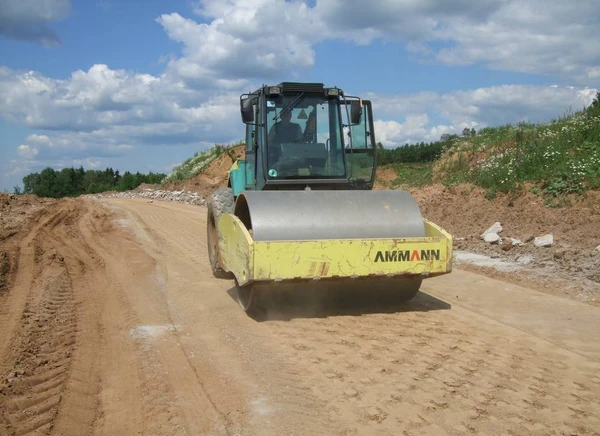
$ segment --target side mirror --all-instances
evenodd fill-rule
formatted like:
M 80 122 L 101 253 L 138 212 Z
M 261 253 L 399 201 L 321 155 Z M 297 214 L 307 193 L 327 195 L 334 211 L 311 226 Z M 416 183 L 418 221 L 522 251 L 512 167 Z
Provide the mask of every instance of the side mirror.
M 362 115 L 362 101 L 360 100 L 352 100 L 351 103 L 351 124 L 354 125 L 360 124 Z
M 242 120 L 245 124 L 254 122 L 253 98 L 240 99 L 240 108 Z

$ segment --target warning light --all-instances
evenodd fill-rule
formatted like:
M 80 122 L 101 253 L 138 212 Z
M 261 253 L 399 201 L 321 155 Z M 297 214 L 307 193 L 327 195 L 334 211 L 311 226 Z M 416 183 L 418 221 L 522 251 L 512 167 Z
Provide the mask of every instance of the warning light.
M 277 95 L 281 94 L 281 87 L 275 86 L 271 86 L 273 87 L 269 87 L 269 95 Z

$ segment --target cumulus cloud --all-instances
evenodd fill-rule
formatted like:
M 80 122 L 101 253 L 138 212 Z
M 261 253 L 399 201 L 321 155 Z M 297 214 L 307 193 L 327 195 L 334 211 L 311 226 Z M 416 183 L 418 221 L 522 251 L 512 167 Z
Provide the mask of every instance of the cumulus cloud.
M 18 73 L 7 69 L 0 71 L 0 115 L 33 128 L 44 129 L 47 133 L 30 135 L 22 146 L 21 156 L 39 159 L 58 159 L 66 156 L 72 159 L 118 157 L 138 151 L 143 147 L 235 141 L 243 136 L 243 127 L 239 119 L 238 93 L 225 90 L 196 90 L 181 83 L 168 74 L 153 76 L 109 69 L 106 65 L 96 65 L 87 70 L 74 72 L 68 80 L 49 79 L 33 72 Z M 597 89 L 562 86 L 506 85 L 445 93 L 423 92 L 403 95 L 365 94 L 373 102 L 377 137 L 387 147 L 409 142 L 437 140 L 443 133 L 460 133 L 465 127 L 478 129 L 485 126 L 526 121 L 536 122 L 550 119 L 568 110 L 578 110 L 592 102 Z
M 298 77 L 317 63 L 314 47 L 321 41 L 339 40 L 366 45 L 376 39 L 407 44 L 407 50 L 428 61 L 449 65 L 476 63 L 502 70 L 552 74 L 559 82 L 570 81 L 578 86 L 498 86 L 445 93 L 421 92 L 405 95 L 367 95 L 375 105 L 376 135 L 387 147 L 411 141 L 435 140 L 445 133 L 460 133 L 464 127 L 475 128 L 513 122 L 547 120 L 571 108 L 577 110 L 591 102 L 600 79 L 600 45 L 592 43 L 600 38 L 600 11 L 595 0 L 581 0 L 575 8 L 558 0 L 459 0 L 451 2 L 439 0 L 421 0 L 362 2 L 355 0 L 320 0 L 316 3 L 297 0 L 206 0 L 196 3 L 192 19 L 172 11 L 155 17 L 168 38 L 181 44 L 181 53 L 160 56 L 165 69 L 157 75 L 135 73 L 99 64 L 75 71 L 66 79 L 54 79 L 33 71 L 16 71 L 0 65 L 0 116 L 12 123 L 41 131 L 12 146 L 16 157 L 27 162 L 61 162 L 67 159 L 91 163 L 139 152 L 141 147 L 221 143 L 237 140 L 244 135 L 239 116 L 238 95 L 263 82 Z M 15 28 L 24 33 L 37 28 L 42 36 L 29 38 L 54 44 L 59 40 L 46 24 L 65 17 L 69 9 L 69 0 L 38 0 L 32 8 L 32 0 L 5 0 L 0 3 L 0 34 L 16 39 Z
M 45 45 L 56 45 L 60 43 L 60 39 L 54 30 L 50 29 L 47 25 L 47 23 L 65 18 L 70 10 L 70 0 L 3 0 L 0 3 L 0 36 L 12 39 L 41 43 Z
M 584 81 L 594 80 L 594 73 L 600 64 L 600 46 L 592 42 L 600 40 L 600 9 L 597 0 L 582 0 L 574 4 L 558 0 L 531 0 L 527 2 L 517 1 L 507 2 L 486 20 L 480 23 L 470 23 L 460 16 L 451 21 L 451 25 L 436 32 L 436 38 L 452 42 L 452 46 L 443 48 L 437 52 L 436 59 L 447 64 L 470 64 L 480 62 L 493 69 L 532 73 L 555 74 Z
M 600 80 L 600 45 L 593 42 L 600 39 L 600 10 L 596 0 L 580 0 L 576 6 L 561 0 L 458 0 L 450 2 L 443 0 L 384 0 L 373 2 L 354 0 L 320 0 L 315 3 L 296 0 L 205 0 L 196 2 L 194 10 L 204 20 L 200 23 L 175 13 L 161 15 L 157 20 L 165 29 L 170 38 L 183 44 L 182 56 L 169 60 L 170 69 L 192 86 L 217 86 L 228 89 L 246 86 L 251 79 L 267 80 L 284 75 L 291 75 L 313 66 L 316 61 L 314 45 L 325 40 L 342 40 L 366 45 L 377 39 L 389 42 L 406 44 L 406 49 L 421 60 L 446 65 L 482 65 L 490 69 L 537 74 L 547 74 L 589 85 L 597 85 Z
M 459 17 L 467 22 L 476 23 L 488 20 L 493 13 L 507 3 L 507 0 L 498 1 L 494 0 L 473 1 L 469 0 L 458 0 L 450 2 L 442 0 L 408 0 L 404 1 L 386 0 L 374 2 L 366 2 L 359 0 L 323 0 L 318 2 L 315 9 L 322 22 L 327 23 L 331 33 L 337 33 L 358 42 L 366 43 L 375 38 L 390 38 L 408 41 L 428 40 L 435 36 L 440 29 L 452 23 L 454 19 Z
M 165 75 L 158 77 L 145 74 L 134 74 L 121 70 L 111 70 L 107 65 L 94 65 L 87 72 L 75 71 L 68 80 L 51 79 L 34 72 L 17 72 L 5 68 L 0 70 L 0 115 L 11 121 L 31 128 L 74 132 L 81 138 L 109 141 L 116 146 L 119 142 L 132 143 L 141 143 L 148 138 L 163 135 L 174 139 L 179 135 L 190 137 L 202 131 L 204 138 L 221 137 L 230 130 L 230 121 L 234 115 L 239 117 L 238 93 L 229 93 L 221 90 L 199 91 L 187 87 Z
M 438 140 L 445 133 L 460 134 L 464 128 L 473 128 L 477 130 L 485 127 L 522 122 L 540 122 L 547 121 L 560 115 L 579 110 L 590 105 L 598 91 L 594 88 L 577 88 L 570 86 L 503 85 L 499 86 L 457 91 L 444 94 L 425 92 L 403 95 L 368 94 L 364 97 L 372 100 L 376 127 L 376 138 L 385 146 L 396 146 L 409 142 Z
M 175 13 L 161 15 L 157 20 L 164 28 L 170 38 L 184 45 L 183 56 L 169 61 L 168 68 L 192 86 L 199 87 L 208 85 L 228 89 L 238 89 L 248 85 L 252 79 L 271 79 L 283 74 L 293 74 L 295 70 L 314 66 L 314 52 L 311 45 L 323 37 L 318 31 L 322 24 L 315 19 L 314 11 L 303 2 L 287 2 L 283 0 L 255 1 L 208 1 L 197 10 L 204 16 L 212 18 L 210 24 L 200 23 Z
M 405 142 L 414 142 L 427 136 L 427 126 L 429 122 L 429 118 L 426 113 L 418 115 L 409 115 L 404 122 L 400 123 L 396 121 L 375 121 L 375 128 L 376 138 L 385 146 L 392 145 L 400 141 Z
M 105 65 L 94 65 L 87 71 L 77 71 L 65 80 L 52 79 L 32 71 L 19 72 L 0 66 L 0 115 L 11 122 L 42 131 L 28 136 L 22 144 L 13 146 L 19 163 L 3 161 L 2 172 L 8 176 L 44 167 L 83 162 L 89 165 L 98 165 L 104 160 L 150 153 L 150 147 L 166 147 L 186 145 L 196 149 L 217 142 L 231 142 L 242 138 L 244 130 L 239 118 L 239 94 L 221 90 L 195 90 L 169 74 L 155 76 L 111 69 Z
M 432 92 L 423 92 L 399 95 L 393 95 L 369 93 L 365 96 L 373 100 L 374 111 L 381 115 L 396 116 L 413 112 L 434 111 L 440 116 L 452 122 L 460 122 L 466 120 L 473 120 L 481 123 L 498 125 L 512 122 L 527 121 L 534 122 L 548 120 L 566 111 L 575 111 L 591 104 L 595 96 L 596 88 L 578 88 L 571 86 L 505 85 L 455 91 L 443 94 Z
M 410 51 L 422 55 L 423 59 L 449 65 L 460 65 L 481 63 L 489 68 L 517 72 L 555 74 L 585 83 L 597 83 L 600 60 L 600 46 L 593 41 L 600 40 L 600 11 L 597 0 L 581 0 L 575 4 L 558 0 L 487 0 L 483 1 L 467 0 L 448 1 L 442 0 L 420 0 L 364 2 L 357 0 L 320 0 L 315 7 L 315 15 L 327 25 L 328 37 L 343 37 L 359 43 L 367 43 L 377 38 L 386 40 L 406 42 Z
M 25 144 L 21 144 L 18 148 L 18 152 L 20 156 L 26 159 L 32 159 L 38 154 L 38 150 L 34 147 Z
M 50 138 L 46 135 L 30 134 L 26 139 L 27 141 L 32 143 L 51 144 Z

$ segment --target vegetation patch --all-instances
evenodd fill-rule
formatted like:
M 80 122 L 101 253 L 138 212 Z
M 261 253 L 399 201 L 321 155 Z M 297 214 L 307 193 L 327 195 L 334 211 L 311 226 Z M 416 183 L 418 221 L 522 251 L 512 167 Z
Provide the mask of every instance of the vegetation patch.
M 443 155 L 436 167 L 436 174 L 443 183 L 450 184 L 469 182 L 476 184 L 492 192 L 508 192 L 523 187 L 527 182 L 539 186 L 539 193 L 552 197 L 580 193 L 590 189 L 600 189 L 600 103 L 598 94 L 593 104 L 585 110 L 542 124 L 521 123 L 517 125 L 483 129 L 471 137 L 455 140 L 455 144 Z
M 391 168 L 397 173 L 397 178 L 390 182 L 390 186 L 392 189 L 405 186 L 416 187 L 423 187 L 432 183 L 432 171 L 433 163 L 429 162 L 424 163 L 418 163 L 396 164 L 391 165 Z
M 107 168 L 103 170 L 86 170 L 82 167 L 78 168 L 64 168 L 58 171 L 48 167 L 38 173 L 31 173 L 23 178 L 23 191 L 18 187 L 14 187 L 15 194 L 32 194 L 42 197 L 56 198 L 73 197 L 85 194 L 92 194 L 110 191 L 125 191 L 134 189 L 143 183 L 157 184 L 164 178 L 166 174 L 155 173 L 143 174 L 138 172 L 134 174 L 127 171 L 121 175 L 118 170 Z
M 211 148 L 199 153 L 197 152 L 191 157 L 186 160 L 181 164 L 175 167 L 172 172 L 163 179 L 162 183 L 166 183 L 172 181 L 181 181 L 188 180 L 193 178 L 205 170 L 212 162 L 225 153 L 231 153 L 236 148 L 243 144 L 243 141 L 228 145 L 221 145 L 217 144 Z
M 465 128 L 462 135 L 445 135 L 442 140 L 434 143 L 399 147 L 394 150 L 379 150 L 378 161 L 395 169 L 399 174 L 396 182 L 418 187 L 430 183 L 442 183 L 446 185 L 457 185 L 463 183 L 471 183 L 486 189 L 488 198 L 493 198 L 497 192 L 507 193 L 520 190 L 531 185 L 531 191 L 547 199 L 549 204 L 554 204 L 552 199 L 571 194 L 578 194 L 588 190 L 600 190 L 600 92 L 591 106 L 581 111 L 561 117 L 550 122 L 537 124 L 527 123 L 484 128 L 477 132 Z

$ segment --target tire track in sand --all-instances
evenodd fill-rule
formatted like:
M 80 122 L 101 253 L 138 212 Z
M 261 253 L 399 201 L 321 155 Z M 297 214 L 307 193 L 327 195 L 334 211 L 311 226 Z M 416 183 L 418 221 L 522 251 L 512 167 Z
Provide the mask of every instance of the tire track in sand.
M 78 368 L 74 364 L 74 357 L 78 352 L 78 308 L 74 289 L 65 255 L 70 255 L 64 246 L 48 236 L 57 232 L 69 212 L 57 206 L 52 206 L 47 215 L 32 231 L 25 240 L 20 259 L 18 276 L 12 291 L 17 299 L 19 295 L 26 295 L 20 321 L 15 325 L 9 347 L 3 360 L 3 378 L 0 388 L 2 403 L 0 414 L 6 432 L 11 435 L 46 434 L 55 429 L 60 409 L 68 402 L 72 391 L 69 387 L 75 379 L 72 374 Z M 77 419 L 68 428 L 74 432 L 62 432 L 62 434 L 80 434 L 88 431 L 95 418 L 96 409 L 92 403 L 87 414 L 79 414 Z M 83 405 L 80 398 L 78 405 Z
M 300 368 L 315 394 L 328 403 L 328 410 L 332 417 L 339 419 L 343 430 L 340 434 L 503 434 L 518 435 L 541 434 L 597 434 L 600 427 L 600 365 L 575 353 L 553 347 L 549 343 L 512 328 L 498 325 L 456 308 L 449 310 L 431 310 L 431 304 L 425 304 L 430 297 L 421 294 L 417 300 L 395 313 L 341 313 L 324 319 L 314 318 L 309 314 L 287 321 L 268 321 L 272 335 L 280 338 L 279 345 L 287 348 L 293 359 L 302 364 Z
M 111 201 L 110 206 L 123 207 L 127 217 L 120 223 L 130 226 L 133 234 L 137 235 L 151 254 L 160 259 L 166 270 L 165 280 L 170 321 L 184 326 L 178 332 L 178 339 L 190 365 L 196 369 L 202 388 L 221 413 L 227 414 L 241 434 L 286 435 L 302 434 L 329 435 L 335 430 L 327 414 L 321 413 L 327 405 L 315 397 L 303 382 L 303 374 L 295 364 L 266 345 L 269 339 L 262 335 L 267 332 L 259 327 L 234 305 L 226 291 L 231 283 L 213 278 L 206 258 L 205 221 L 198 208 L 192 209 L 159 203 Z M 245 394 L 236 399 L 235 386 Z
M 141 427 L 155 434 L 243 434 L 244 429 L 237 426 L 232 417 L 238 415 L 235 407 L 225 413 L 207 392 L 206 380 L 210 380 L 213 386 L 218 378 L 210 379 L 204 367 L 197 368 L 186 353 L 180 338 L 182 326 L 170 313 L 168 290 L 168 271 L 152 255 L 157 253 L 148 253 L 141 248 L 132 233 L 124 229 L 118 229 L 112 224 L 114 217 L 98 207 L 94 209 L 103 219 L 94 219 L 81 229 L 87 241 L 105 260 L 108 272 L 104 277 L 110 277 L 114 295 L 118 296 L 120 309 L 127 318 L 128 334 L 131 338 L 139 357 L 136 362 L 141 380 L 140 393 L 147 401 L 143 406 Z M 155 242 L 156 238 L 150 227 L 141 232 L 149 232 Z M 239 399 L 233 394 L 230 399 L 237 404 Z M 157 241 L 155 250 L 160 250 L 161 242 Z M 120 248 L 120 252 L 115 254 L 116 243 Z M 105 238 L 98 238 L 97 234 L 104 234 Z M 231 394 L 231 387 L 226 390 Z
M 456 306 L 452 307 L 423 293 L 413 302 L 402 307 L 367 307 L 361 303 L 350 309 L 301 310 L 302 301 L 292 310 L 261 323 L 249 320 L 226 294 L 231 282 L 212 279 L 206 260 L 204 210 L 196 207 L 138 201 L 111 201 L 127 211 L 135 228 L 145 240 L 144 246 L 165 263 L 168 275 L 171 317 L 186 321 L 197 339 L 179 336 L 188 356 L 202 354 L 221 363 L 221 374 L 230 374 L 235 382 L 247 386 L 255 399 L 250 398 L 252 424 L 263 434 L 297 434 L 379 435 L 496 434 L 522 435 L 539 434 L 596 434 L 600 424 L 600 368 L 598 363 L 534 335 Z M 505 292 L 502 286 L 484 280 L 488 293 L 498 296 Z

